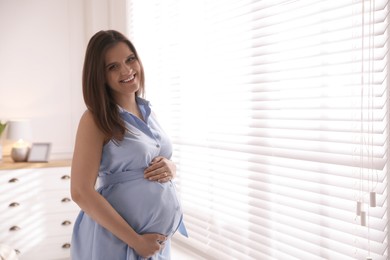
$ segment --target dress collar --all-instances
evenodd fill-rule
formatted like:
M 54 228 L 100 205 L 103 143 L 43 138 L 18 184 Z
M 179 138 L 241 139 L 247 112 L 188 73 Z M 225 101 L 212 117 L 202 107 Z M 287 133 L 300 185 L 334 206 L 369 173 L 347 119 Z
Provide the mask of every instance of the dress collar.
M 136 102 L 138 106 L 145 121 L 146 123 L 148 119 L 151 112 L 150 103 L 149 101 L 140 97 L 136 96 Z M 119 104 L 117 105 L 119 113 L 121 114 L 125 113 L 133 115 L 132 113 L 122 108 Z

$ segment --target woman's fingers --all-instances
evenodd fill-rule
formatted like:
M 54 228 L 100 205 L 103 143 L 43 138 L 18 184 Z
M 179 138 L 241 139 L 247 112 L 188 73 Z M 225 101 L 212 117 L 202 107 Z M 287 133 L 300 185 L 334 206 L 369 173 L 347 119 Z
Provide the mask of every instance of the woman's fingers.
M 159 170 L 155 170 L 157 171 L 150 172 L 146 174 L 145 173 L 145 178 L 146 178 L 151 181 L 155 181 L 164 182 L 171 180 L 173 177 L 171 173 L 167 171 Z
M 151 234 L 145 234 L 141 235 L 141 238 L 140 243 L 133 249 L 141 256 L 147 258 L 151 257 L 164 247 L 164 245 L 167 239 L 168 238 L 160 234 L 155 234 L 149 233 Z
M 153 159 L 149 167 L 146 168 L 144 172 L 144 177 L 149 180 L 151 181 L 166 182 L 172 180 L 175 176 L 176 172 L 176 168 L 175 164 L 171 161 L 163 157 L 160 156 Z

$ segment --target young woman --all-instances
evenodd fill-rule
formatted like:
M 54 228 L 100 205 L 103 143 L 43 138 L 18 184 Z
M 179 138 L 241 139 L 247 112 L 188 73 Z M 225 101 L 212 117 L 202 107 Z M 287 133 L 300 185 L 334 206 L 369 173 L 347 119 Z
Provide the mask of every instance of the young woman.
M 172 154 L 172 147 L 168 138 L 156 120 L 148 102 L 142 98 L 144 91 L 144 73 L 142 65 L 134 46 L 125 36 L 118 32 L 111 30 L 97 32 L 90 40 L 86 52 L 83 71 L 83 94 L 87 109 L 81 117 L 77 133 L 71 173 L 71 190 L 72 198 L 82 209 L 75 223 L 72 240 L 71 255 L 73 260 L 93 260 L 170 259 L 170 237 L 178 230 L 185 236 L 186 231 L 182 221 L 182 213 L 180 204 L 177 198 L 174 185 L 171 181 L 175 176 L 175 164 L 169 160 Z

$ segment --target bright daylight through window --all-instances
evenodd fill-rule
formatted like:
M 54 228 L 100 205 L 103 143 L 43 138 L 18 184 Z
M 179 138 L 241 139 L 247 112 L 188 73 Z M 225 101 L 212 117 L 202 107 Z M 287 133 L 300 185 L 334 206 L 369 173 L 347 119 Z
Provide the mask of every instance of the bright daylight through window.
M 128 0 L 129 34 L 139 51 L 147 75 L 146 96 L 159 112 L 158 116 L 174 143 L 174 160 L 177 164 L 179 176 L 176 180 L 184 210 L 189 239 L 175 236 L 174 245 L 187 248 L 208 259 L 365 259 L 369 256 L 377 260 L 388 258 L 388 219 L 387 204 L 388 178 L 388 109 L 389 5 L 387 0 L 366 1 L 356 0 L 241 0 L 158 1 Z

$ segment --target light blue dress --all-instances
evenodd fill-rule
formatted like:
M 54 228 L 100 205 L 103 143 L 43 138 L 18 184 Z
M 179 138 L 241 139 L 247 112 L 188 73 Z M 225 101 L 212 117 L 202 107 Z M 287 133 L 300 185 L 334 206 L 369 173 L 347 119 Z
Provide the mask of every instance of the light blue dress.
M 102 157 L 98 177 L 99 186 L 98 190 L 138 234 L 149 233 L 159 233 L 171 237 L 177 230 L 186 237 L 187 233 L 182 220 L 183 216 L 180 204 L 176 194 L 174 183 L 170 182 L 160 183 L 144 179 L 144 172 L 154 157 L 161 156 L 169 159 L 172 154 L 172 146 L 167 136 L 162 129 L 151 112 L 149 102 L 141 98 L 136 99 L 145 122 L 119 107 L 120 114 L 128 129 L 123 140 L 118 143 L 111 140 L 103 148 Z M 136 254 L 134 250 L 111 233 L 91 219 L 88 215 L 81 211 L 76 220 L 73 232 L 71 248 L 71 254 L 72 260 L 137 260 L 144 259 Z M 170 238 L 164 249 L 149 259 L 157 260 L 170 259 Z

